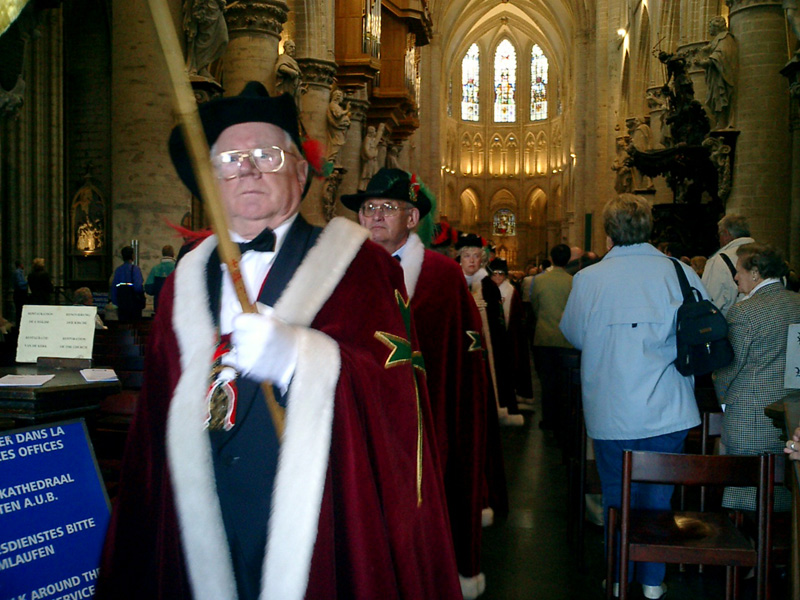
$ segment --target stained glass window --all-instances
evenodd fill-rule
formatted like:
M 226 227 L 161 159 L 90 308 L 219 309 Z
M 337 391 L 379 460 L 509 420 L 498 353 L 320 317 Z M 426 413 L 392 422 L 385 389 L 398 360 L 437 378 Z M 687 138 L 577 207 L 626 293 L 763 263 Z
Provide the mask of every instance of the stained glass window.
M 508 39 L 504 39 L 497 47 L 494 60 L 495 74 L 494 87 L 495 91 L 494 100 L 494 122 L 516 122 L 516 53 L 514 48 Z
M 547 119 L 547 93 L 548 71 L 548 59 L 537 44 L 533 46 L 531 53 L 531 104 L 530 117 L 532 121 Z
M 515 214 L 510 209 L 500 209 L 493 215 L 493 235 L 504 236 L 515 236 L 516 220 Z
M 477 44 L 473 43 L 470 47 L 462 60 L 462 98 L 461 109 L 462 119 L 466 121 L 479 121 L 479 49 Z

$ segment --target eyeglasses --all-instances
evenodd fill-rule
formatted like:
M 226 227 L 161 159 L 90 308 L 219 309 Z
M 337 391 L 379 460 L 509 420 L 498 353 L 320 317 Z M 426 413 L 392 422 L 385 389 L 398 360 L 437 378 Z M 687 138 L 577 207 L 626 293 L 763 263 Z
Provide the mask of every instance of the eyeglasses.
M 219 179 L 230 180 L 240 176 L 242 165 L 247 159 L 254 169 L 263 174 L 278 172 L 284 167 L 286 154 L 292 154 L 275 145 L 262 148 L 255 148 L 248 150 L 232 150 L 219 153 L 210 159 Z
M 397 202 L 384 202 L 380 203 L 372 202 L 365 202 L 360 209 L 361 214 L 367 217 L 371 217 L 380 211 L 383 216 L 387 217 L 397 215 L 402 210 L 406 210 L 410 207 L 404 206 Z

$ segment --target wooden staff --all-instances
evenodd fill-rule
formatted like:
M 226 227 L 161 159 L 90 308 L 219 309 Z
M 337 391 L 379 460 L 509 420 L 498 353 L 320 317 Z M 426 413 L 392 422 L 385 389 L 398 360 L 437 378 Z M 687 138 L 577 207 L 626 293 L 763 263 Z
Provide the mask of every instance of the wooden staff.
M 476 295 L 475 298 L 479 311 L 481 317 L 483 332 L 486 342 L 487 353 L 492 383 L 498 412 L 500 411 L 499 397 L 496 373 L 491 335 L 486 310 L 486 302 L 481 298 Z
M 184 59 L 176 34 L 172 17 L 164 0 L 147 0 L 166 62 L 172 85 L 171 89 L 174 107 L 182 127 L 183 136 L 204 203 L 205 208 L 210 218 L 212 228 L 218 239 L 220 259 L 226 264 L 244 313 L 257 313 L 256 307 L 250 303 L 239 268 L 241 255 L 238 246 L 230 240 L 227 215 L 222 206 L 216 181 L 212 173 L 209 159 L 210 151 L 199 116 L 196 100 L 184 68 Z M 274 398 L 271 382 L 262 382 L 261 386 L 278 439 L 282 438 L 284 427 L 284 410 Z

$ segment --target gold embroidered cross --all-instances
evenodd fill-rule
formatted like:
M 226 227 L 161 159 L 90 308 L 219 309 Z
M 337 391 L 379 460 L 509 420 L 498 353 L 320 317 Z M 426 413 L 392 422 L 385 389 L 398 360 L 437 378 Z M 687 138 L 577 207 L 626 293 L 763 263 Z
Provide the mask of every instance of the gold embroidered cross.
M 423 424 L 416 369 L 425 372 L 424 362 L 421 352 L 412 350 L 410 341 L 411 337 L 410 324 L 410 300 L 405 299 L 399 291 L 395 289 L 395 296 L 404 324 L 406 332 L 406 338 L 385 332 L 375 332 L 374 337 L 388 347 L 391 351 L 384 365 L 385 369 L 409 363 L 413 366 L 412 373 L 416 398 L 417 420 L 417 464 L 416 485 L 418 507 L 422 502 L 422 454 Z

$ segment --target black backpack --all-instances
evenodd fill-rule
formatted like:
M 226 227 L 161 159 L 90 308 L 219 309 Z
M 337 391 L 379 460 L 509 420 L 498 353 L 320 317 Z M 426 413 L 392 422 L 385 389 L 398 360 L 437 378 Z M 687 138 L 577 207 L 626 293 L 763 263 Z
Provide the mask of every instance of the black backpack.
M 676 335 L 677 339 L 677 356 L 675 363 L 677 370 L 683 375 L 703 375 L 730 364 L 734 356 L 732 347 L 727 337 L 728 328 L 726 319 L 719 309 L 711 302 L 702 298 L 697 290 L 691 287 L 681 265 L 675 259 L 671 259 L 677 272 L 684 300 L 677 313 Z

